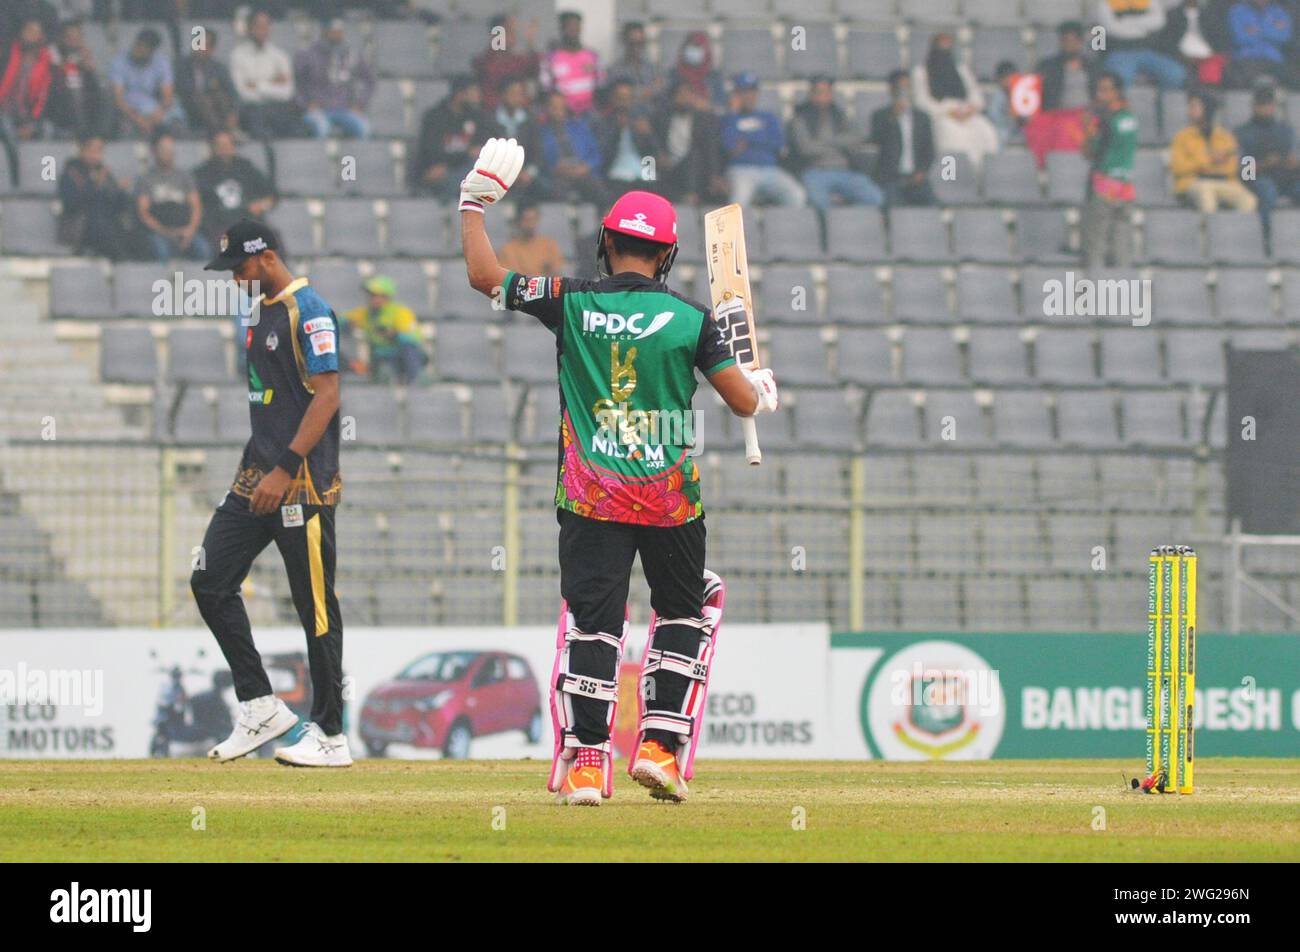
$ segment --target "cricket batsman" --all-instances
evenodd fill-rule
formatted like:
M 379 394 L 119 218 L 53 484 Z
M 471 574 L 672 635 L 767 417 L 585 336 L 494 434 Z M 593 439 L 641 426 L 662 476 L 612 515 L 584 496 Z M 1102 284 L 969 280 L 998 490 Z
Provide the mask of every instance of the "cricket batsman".
M 665 198 L 645 191 L 629 191 L 616 201 L 603 220 L 596 246 L 599 280 L 513 273 L 500 265 L 486 233 L 483 214 L 504 197 L 524 163 L 524 149 L 512 139 L 493 138 L 484 143 L 474 168 L 461 184 L 460 205 L 463 248 L 470 286 L 510 309 L 533 314 L 554 337 L 561 406 L 556 493 L 562 604 L 550 698 L 557 747 L 548 786 L 560 804 L 597 805 L 612 793 L 612 729 L 617 701 L 617 676 L 627 632 L 627 599 L 633 562 L 638 553 L 650 589 L 653 618 L 641 675 L 639 742 L 628 772 L 657 799 L 684 802 L 700 734 L 713 645 L 724 599 L 723 581 L 705 568 L 705 525 L 698 470 L 689 452 L 693 438 L 680 423 L 689 418 L 698 369 L 739 417 L 777 409 L 779 395 L 770 369 L 751 372 L 739 368 L 708 307 L 681 296 L 664 284 L 678 251 L 675 210 Z
M 229 270 L 240 283 L 258 282 L 263 293 L 255 300 L 241 343 L 246 349 L 251 432 L 233 484 L 214 514 L 203 539 L 202 561 L 192 574 L 191 587 L 204 620 L 216 638 L 232 673 L 240 713 L 231 735 L 208 752 L 217 762 L 237 759 L 291 730 L 299 718 L 274 694 L 253 639 L 240 588 L 256 556 L 274 541 L 287 570 L 293 602 L 306 635 L 313 694 L 311 718 L 295 744 L 276 749 L 276 760 L 289 766 L 346 767 L 353 763 L 343 730 L 342 621 L 335 591 L 335 507 L 340 498 L 338 324 L 331 307 L 301 277 L 295 278 L 281 257 L 278 236 L 264 223 L 243 219 L 220 238 L 220 255 L 207 265 L 207 270 Z

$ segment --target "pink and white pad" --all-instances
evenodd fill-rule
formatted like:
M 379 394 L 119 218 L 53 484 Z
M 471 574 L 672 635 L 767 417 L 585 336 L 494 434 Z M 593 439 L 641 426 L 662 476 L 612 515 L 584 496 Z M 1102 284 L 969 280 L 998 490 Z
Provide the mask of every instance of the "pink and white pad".
M 705 599 L 701 619 L 676 621 L 696 623 L 701 633 L 698 651 L 694 659 L 669 655 L 653 648 L 658 622 L 657 616 L 652 612 L 649 635 L 638 683 L 638 750 L 647 729 L 676 731 L 679 741 L 676 756 L 680 776 L 687 781 L 693 780 L 693 764 L 701 734 L 708 685 L 716 643 L 725 604 L 725 584 L 718 574 L 706 569 L 704 573 L 705 585 Z M 678 672 L 691 679 L 680 711 L 647 711 L 645 696 L 646 679 L 661 668 Z M 629 775 L 634 771 L 635 754 L 629 758 Z
M 626 606 L 622 633 L 618 638 L 603 633 L 589 634 L 578 631 L 573 614 L 568 610 L 567 601 L 562 603 L 557 630 L 556 655 L 550 682 L 550 706 L 552 717 L 554 744 L 553 764 L 547 786 L 551 792 L 558 792 L 579 748 L 583 747 L 573 730 L 575 722 L 570 693 L 607 701 L 607 725 L 610 732 L 604 744 L 599 746 L 603 763 L 603 779 L 602 798 L 608 798 L 612 795 L 613 753 L 612 732 L 617 710 L 618 674 L 629 628 L 628 612 Z M 614 645 L 616 652 L 614 680 L 609 682 L 569 673 L 569 645 L 576 640 L 600 640 Z

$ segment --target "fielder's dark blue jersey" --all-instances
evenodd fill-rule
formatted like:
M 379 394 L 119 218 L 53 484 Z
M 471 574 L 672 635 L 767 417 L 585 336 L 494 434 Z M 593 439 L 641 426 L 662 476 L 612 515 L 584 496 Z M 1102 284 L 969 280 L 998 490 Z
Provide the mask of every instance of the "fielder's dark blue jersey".
M 338 372 L 338 322 L 330 306 L 309 286 L 306 278 L 296 278 L 275 297 L 255 302 L 242 343 L 246 347 L 251 431 L 232 490 L 235 495 L 250 497 L 259 479 L 272 469 L 294 437 L 314 393 L 308 378 L 319 373 Z M 334 505 L 342 492 L 339 465 L 340 422 L 337 412 L 317 444 L 305 457 L 282 502 L 290 504 Z

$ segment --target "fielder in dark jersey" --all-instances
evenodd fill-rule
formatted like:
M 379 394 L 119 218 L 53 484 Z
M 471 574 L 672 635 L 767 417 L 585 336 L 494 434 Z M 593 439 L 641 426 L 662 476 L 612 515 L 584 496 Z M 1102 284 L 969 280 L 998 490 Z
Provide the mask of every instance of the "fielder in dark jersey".
M 207 266 L 212 270 L 231 270 L 240 282 L 257 281 L 264 292 L 255 302 L 240 343 L 246 351 L 251 431 L 232 487 L 218 507 L 205 534 L 201 562 L 192 575 L 191 586 L 203 618 L 216 637 L 232 673 L 241 714 L 230 738 L 210 750 L 209 757 L 223 761 L 240 757 L 293 728 L 298 720 L 274 694 L 254 642 L 239 589 L 256 556 L 273 541 L 280 551 L 289 577 L 292 599 L 306 635 L 313 696 L 311 719 L 296 744 L 276 750 L 278 761 L 297 766 L 346 766 L 352 763 L 342 725 L 342 621 L 333 586 L 336 559 L 334 509 L 340 498 L 339 445 L 338 324 L 332 309 L 302 278 L 294 278 L 280 257 L 278 237 L 264 224 L 245 220 L 233 226 L 221 240 L 221 255 Z

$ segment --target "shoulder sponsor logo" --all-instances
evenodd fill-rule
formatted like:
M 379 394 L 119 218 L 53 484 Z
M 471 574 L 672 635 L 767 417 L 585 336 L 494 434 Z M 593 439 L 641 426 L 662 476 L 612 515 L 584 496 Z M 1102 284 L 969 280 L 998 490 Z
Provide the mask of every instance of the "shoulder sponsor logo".
M 327 315 L 309 320 L 303 324 L 303 333 L 310 335 L 318 331 L 327 330 L 332 331 L 334 326 L 332 321 Z
M 525 302 L 529 302 L 538 300 L 545 296 L 547 288 L 547 279 L 544 277 L 533 277 L 528 280 L 519 298 Z
M 551 296 L 558 299 L 561 295 L 562 279 L 560 276 L 556 276 L 551 279 Z
M 318 356 L 335 352 L 335 338 L 332 331 L 318 331 L 310 336 L 313 353 Z
M 267 350 L 273 352 L 278 349 L 278 336 L 275 331 L 271 331 L 266 338 L 265 345 Z
M 583 309 L 583 332 L 588 333 L 602 333 L 606 335 L 619 335 L 628 334 L 635 335 L 633 339 L 640 340 L 647 338 L 661 329 L 673 318 L 675 312 L 671 311 L 660 312 L 645 326 L 645 314 L 640 312 L 627 316 L 612 312 L 608 313 Z
M 633 219 L 619 219 L 619 227 L 644 234 L 653 237 L 656 231 L 655 227 L 646 221 L 646 214 L 637 212 Z

